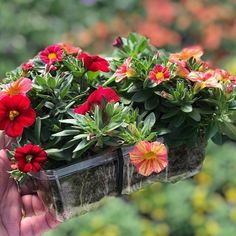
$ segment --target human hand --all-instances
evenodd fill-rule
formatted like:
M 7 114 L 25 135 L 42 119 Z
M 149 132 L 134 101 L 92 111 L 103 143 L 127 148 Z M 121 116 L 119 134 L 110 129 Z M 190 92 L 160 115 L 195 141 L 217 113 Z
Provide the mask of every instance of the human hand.
M 7 172 L 10 168 L 10 162 L 4 149 L 0 150 L 0 200 L 1 198 L 0 207 L 0 236 L 39 236 L 44 232 L 49 230 L 55 228 L 59 223 L 53 216 L 44 206 L 42 202 L 37 195 L 33 194 L 27 194 L 23 195 L 19 192 L 16 184 L 13 180 L 9 178 L 9 174 Z

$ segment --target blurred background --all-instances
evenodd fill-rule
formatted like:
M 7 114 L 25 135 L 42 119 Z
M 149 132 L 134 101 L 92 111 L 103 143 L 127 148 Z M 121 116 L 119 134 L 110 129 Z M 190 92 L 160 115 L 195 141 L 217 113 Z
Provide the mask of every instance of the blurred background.
M 101 53 L 109 55 L 112 48 L 112 42 L 116 36 L 125 36 L 130 32 L 135 31 L 148 37 L 155 46 L 173 51 L 177 51 L 187 45 L 200 44 L 205 48 L 205 58 L 209 59 L 214 65 L 228 70 L 236 76 L 236 0 L 137 0 L 43 0 L 39 1 L 33 0 L 0 0 L 0 79 L 4 77 L 5 72 L 13 69 L 26 61 L 48 45 L 58 42 L 68 42 L 87 50 L 91 53 Z M 73 219 L 61 225 L 58 229 L 44 234 L 44 236 L 170 236 L 235 236 L 236 228 L 236 146 L 232 143 L 228 143 L 221 146 L 209 145 L 202 172 L 193 178 L 176 184 L 155 184 L 124 199 L 112 199 L 105 202 L 103 207 L 84 216 Z

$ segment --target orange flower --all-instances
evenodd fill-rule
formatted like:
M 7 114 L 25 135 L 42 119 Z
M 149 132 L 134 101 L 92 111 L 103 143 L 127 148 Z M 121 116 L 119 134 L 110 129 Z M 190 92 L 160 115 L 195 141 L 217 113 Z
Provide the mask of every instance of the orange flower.
M 133 149 L 129 154 L 131 162 L 136 168 L 137 172 L 142 175 L 147 176 L 151 175 L 153 172 L 158 173 L 162 171 L 168 164 L 168 154 L 167 149 L 164 144 L 161 143 L 156 141 L 155 142 L 141 141 L 139 143 L 135 145 Z
M 127 77 L 128 78 L 132 77 L 136 75 L 136 71 L 131 67 L 131 62 L 132 58 L 130 57 L 128 57 L 122 65 L 116 70 L 115 74 L 116 78 L 115 81 L 118 82 L 122 81 L 123 79 Z
M 76 54 L 80 52 L 81 51 L 83 50 L 79 47 L 75 47 L 67 43 L 59 43 L 58 45 L 62 47 L 65 51 L 67 54 Z
M 186 77 L 190 80 L 194 82 L 196 82 L 196 88 L 202 89 L 206 87 L 217 88 L 218 88 L 222 89 L 222 85 L 219 82 L 219 73 L 218 75 L 215 71 L 209 70 L 205 72 L 200 72 L 194 71 L 190 72 L 188 76 Z
M 11 96 L 18 95 L 18 94 L 25 95 L 32 87 L 32 81 L 30 79 L 23 77 L 22 77 L 16 81 L 9 84 L 3 85 L 3 91 L 0 92 L 0 97 L 7 95 Z
M 180 61 L 186 61 L 192 57 L 196 59 L 197 60 L 199 60 L 203 54 L 203 50 L 201 46 L 196 46 L 198 45 L 194 46 L 193 46 L 185 48 L 180 52 L 178 53 L 170 54 L 169 61 L 173 63 L 178 63 Z

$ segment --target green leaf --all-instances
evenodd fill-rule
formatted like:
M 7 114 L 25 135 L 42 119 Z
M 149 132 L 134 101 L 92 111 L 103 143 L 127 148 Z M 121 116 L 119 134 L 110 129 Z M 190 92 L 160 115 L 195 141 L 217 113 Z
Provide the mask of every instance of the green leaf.
M 97 78 L 100 73 L 99 71 L 96 72 L 88 71 L 87 74 L 89 80 L 93 80 Z
M 149 90 L 143 90 L 136 92 L 132 97 L 132 101 L 137 102 L 143 102 L 150 98 L 152 95 Z
M 85 149 L 85 148 L 90 146 L 91 144 L 92 143 L 85 140 L 82 140 L 76 147 L 73 151 L 73 153 L 80 151 L 83 149 Z
M 183 112 L 188 113 L 192 112 L 193 108 L 192 109 L 192 105 L 184 105 L 179 108 L 183 111 Z
M 217 128 L 216 122 L 210 122 L 207 127 L 206 129 L 206 133 L 205 136 L 206 140 L 208 140 L 215 136 L 218 131 L 218 126 Z
M 34 132 L 35 140 L 36 140 L 38 145 L 40 145 L 41 128 L 41 118 L 39 117 L 37 117 L 35 123 L 34 128 Z
M 147 100 L 146 100 L 144 105 L 146 110 L 152 110 L 158 106 L 159 104 L 159 98 L 155 96 L 154 97 Z
M 35 79 L 36 84 L 41 85 L 39 86 L 45 87 L 45 86 L 47 83 L 44 77 L 41 76 L 37 76 Z
M 58 120 L 62 123 L 68 124 L 77 125 L 78 124 L 77 120 L 73 119 L 66 119 L 62 120 Z
M 172 117 L 176 115 L 179 111 L 177 110 L 173 110 L 169 112 L 162 115 L 161 118 L 162 119 L 167 119 Z
M 220 145 L 224 144 L 223 143 L 223 139 L 222 134 L 221 135 L 218 131 L 212 138 L 212 140 L 215 144 Z
M 47 102 L 49 101 L 45 102 L 44 106 L 50 109 L 53 109 L 55 105 L 51 102 Z
M 64 130 L 62 131 L 54 134 L 51 136 L 57 137 L 64 136 L 68 136 L 78 134 L 81 132 L 78 130 Z
M 103 132 L 107 132 L 108 133 L 120 127 L 121 127 L 124 122 L 122 121 L 118 123 L 114 122 L 108 124 L 103 130 Z
M 49 88 L 54 89 L 56 87 L 57 83 L 57 82 L 56 78 L 49 76 L 47 78 L 47 84 Z
M 226 122 L 220 122 L 219 124 L 218 122 L 221 133 L 226 135 L 230 138 L 234 140 L 236 140 L 236 125 L 235 127 L 232 123 Z
M 144 125 L 142 129 L 143 132 L 145 133 L 151 130 L 154 125 L 156 121 L 156 118 L 154 113 L 153 112 L 151 113 L 146 117 L 144 121 Z
M 45 150 L 48 156 L 51 158 L 58 160 L 67 160 L 71 158 L 69 156 L 68 158 L 68 154 L 66 155 L 64 154 L 66 153 L 62 151 L 64 151 L 63 149 L 53 148 L 51 149 L 47 149 Z
M 172 122 L 171 123 L 172 128 L 173 126 L 177 128 L 179 127 L 184 123 L 185 119 L 185 115 L 183 114 L 181 114 L 173 118 Z
M 197 109 L 193 109 L 192 112 L 188 113 L 189 116 L 194 120 L 198 122 L 201 120 L 201 116 L 198 110 Z

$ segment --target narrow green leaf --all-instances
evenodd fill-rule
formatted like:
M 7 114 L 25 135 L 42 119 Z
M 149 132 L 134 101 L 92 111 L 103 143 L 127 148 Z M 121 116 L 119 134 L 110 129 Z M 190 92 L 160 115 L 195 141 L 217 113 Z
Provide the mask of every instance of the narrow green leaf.
M 62 131 L 54 134 L 51 136 L 57 137 L 64 136 L 68 136 L 78 134 L 81 132 L 78 130 L 64 130 Z
M 193 109 L 192 112 L 188 113 L 189 116 L 194 120 L 198 122 L 201 120 L 201 116 L 198 110 L 197 109 Z
M 41 121 L 40 117 L 37 117 L 35 122 L 34 129 L 34 135 L 37 142 L 37 144 L 41 145 L 40 144 L 41 127 Z
M 58 120 L 62 123 L 68 124 L 77 125 L 78 124 L 77 120 L 73 119 L 66 119 L 62 120 Z
M 154 125 L 156 121 L 156 118 L 154 113 L 153 112 L 151 113 L 146 117 L 144 121 L 144 125 L 142 129 L 142 132 L 146 133 L 147 132 L 151 130 Z
M 236 125 L 235 127 L 232 123 L 226 122 L 220 122 L 219 124 L 218 122 L 221 133 L 226 135 L 230 138 L 234 140 L 236 140 Z
M 82 140 L 76 147 L 73 151 L 73 153 L 80 151 L 83 149 L 84 149 L 90 145 L 92 143 L 85 141 L 87 140 Z
M 65 155 L 65 152 L 63 152 L 64 150 L 56 148 L 51 148 L 53 149 L 49 149 L 45 150 L 48 156 L 51 158 L 58 160 L 68 160 L 68 155 Z

